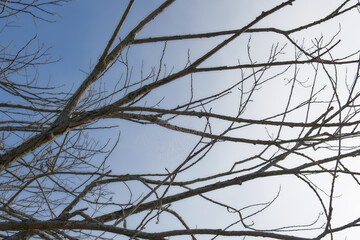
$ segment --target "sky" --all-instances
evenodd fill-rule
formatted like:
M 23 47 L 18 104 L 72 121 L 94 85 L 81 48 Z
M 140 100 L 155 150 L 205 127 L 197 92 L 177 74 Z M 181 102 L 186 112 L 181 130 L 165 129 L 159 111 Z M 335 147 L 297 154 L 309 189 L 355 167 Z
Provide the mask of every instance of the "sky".
M 37 20 L 35 23 L 25 16 L 21 17 L 14 27 L 6 28 L 3 41 L 10 42 L 14 39 L 24 39 L 13 44 L 21 45 L 36 35 L 38 43 L 50 48 L 49 52 L 52 60 L 58 60 L 57 63 L 41 66 L 39 70 L 39 81 L 52 83 L 59 86 L 65 92 L 76 89 L 86 77 L 98 59 L 127 5 L 127 1 L 109 0 L 76 0 L 56 9 L 58 15 L 51 18 L 57 22 L 51 23 Z M 155 126 L 142 126 L 124 121 L 106 120 L 103 124 L 112 124 L 120 126 L 114 130 L 93 131 L 95 136 L 104 139 L 120 134 L 120 142 L 109 161 L 115 174 L 166 172 L 166 168 L 172 170 L 184 159 L 198 139 L 188 135 L 174 132 Z M 139 34 L 138 38 L 157 36 L 237 29 L 252 20 L 259 14 L 280 2 L 273 0 L 221 0 L 179 0 L 152 22 Z M 240 188 L 228 189 L 209 194 L 220 200 L 232 202 L 241 208 L 250 204 L 272 201 L 280 189 L 287 195 L 281 195 L 270 209 L 252 219 L 258 228 L 277 228 L 285 219 L 287 224 L 303 219 L 303 224 L 307 224 L 318 217 L 319 206 L 310 206 L 312 199 L 304 198 L 307 194 L 306 186 L 293 178 L 289 178 L 286 183 L 281 178 L 268 181 L 263 179 L 246 184 Z M 211 151 L 206 161 L 199 164 L 192 170 L 179 176 L 179 180 L 185 180 L 195 175 L 205 176 L 228 170 L 235 162 L 260 148 L 239 144 L 220 144 Z M 286 29 L 302 22 L 310 21 L 326 13 L 340 1 L 326 1 L 300 0 L 290 7 L 259 23 L 257 27 L 275 26 Z M 211 39 L 167 43 L 164 59 L 169 72 L 184 68 L 190 51 L 190 60 L 194 60 L 223 40 L 225 36 Z M 341 27 L 343 39 L 338 49 L 339 53 L 349 53 L 355 49 L 360 36 L 354 29 L 354 18 L 360 18 L 353 13 L 343 18 L 341 26 L 335 21 L 310 31 L 302 32 L 298 39 L 307 38 L 320 38 L 323 34 L 328 41 Z M 275 93 L 291 88 L 285 84 L 287 78 L 282 78 L 270 85 L 265 85 L 254 97 L 255 101 L 244 116 L 259 119 L 269 115 L 272 111 L 277 112 L 278 108 L 269 107 L 269 101 L 279 108 L 285 104 L 283 95 Z M 189 225 L 200 227 L 218 227 L 220 222 L 223 227 L 231 223 L 231 219 L 224 218 L 227 214 L 216 208 L 208 209 L 202 206 L 200 198 L 173 206 L 184 214 L 191 216 L 188 221 Z M 129 51 L 129 61 L 133 68 L 133 79 L 139 79 L 142 65 L 145 74 L 158 65 L 164 43 L 133 46 Z M 143 104 L 147 106 L 155 105 L 160 101 L 159 106 L 165 107 L 174 106 L 191 97 L 189 89 L 191 81 L 189 76 L 178 82 L 155 91 Z M 196 99 L 231 85 L 239 79 L 240 72 L 230 72 L 218 73 L 202 73 L 194 76 L 193 85 Z M 201 66 L 232 65 L 248 61 L 247 46 L 250 35 L 245 34 Z M 136 0 L 128 18 L 120 34 L 120 39 L 145 16 L 163 2 L 159 0 Z M 251 51 L 255 60 L 259 62 L 266 61 L 271 45 L 277 41 L 284 42 L 284 38 L 271 34 L 261 34 L 250 37 Z M 360 213 L 360 209 L 347 208 L 347 204 L 354 207 L 359 198 L 351 189 L 343 189 L 344 202 L 340 203 L 344 217 Z M 214 111 L 232 115 L 238 104 L 238 93 L 234 93 L 218 105 L 214 104 Z M 118 66 L 109 72 L 100 83 L 110 90 L 119 80 L 124 80 L 124 68 Z M 267 136 L 266 129 L 250 129 L 237 131 L 237 136 L 246 135 Z M 115 194 L 114 199 L 120 200 L 126 188 L 122 185 L 117 188 L 110 188 Z M 357 239 L 354 234 L 345 236 L 341 235 L 339 239 Z M 300 75 L 306 81 L 309 70 L 305 68 Z M 192 126 L 193 122 L 186 119 L 180 119 L 182 124 Z M 214 130 L 218 131 L 227 126 L 219 124 Z M 153 224 L 155 231 L 165 226 Z M 299 90 L 298 94 L 300 99 L 304 93 Z M 271 76 L 280 70 L 267 73 Z M 255 210 L 246 209 L 250 212 Z

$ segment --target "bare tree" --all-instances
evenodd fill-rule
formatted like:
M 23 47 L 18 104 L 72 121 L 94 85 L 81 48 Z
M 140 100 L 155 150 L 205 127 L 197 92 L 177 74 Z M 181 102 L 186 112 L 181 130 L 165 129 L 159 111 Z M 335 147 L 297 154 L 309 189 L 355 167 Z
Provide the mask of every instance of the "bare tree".
M 9 43 L 1 43 L 0 86 L 1 90 L 0 183 L 0 238 L 6 239 L 200 239 L 204 237 L 238 239 L 336 239 L 354 233 L 360 224 L 359 208 L 348 201 L 347 197 L 355 199 L 360 189 L 358 159 L 360 153 L 359 142 L 359 48 L 346 52 L 341 42 L 345 40 L 340 30 L 329 36 L 319 34 L 318 30 L 329 24 L 340 23 L 350 15 L 355 23 L 360 3 L 356 0 L 340 0 L 332 2 L 332 9 L 325 15 L 317 14 L 315 19 L 294 22 L 295 26 L 284 28 L 273 25 L 272 18 L 297 9 L 299 0 L 278 2 L 269 8 L 259 6 L 259 14 L 247 23 L 232 30 L 223 29 L 189 34 L 137 37 L 142 30 L 176 5 L 177 0 L 165 0 L 127 32 L 122 32 L 124 23 L 129 20 L 135 0 L 129 0 L 124 10 L 118 24 L 91 70 L 75 91 L 67 92 L 56 86 L 39 81 L 37 73 L 39 65 L 59 63 L 48 59 L 48 49 L 38 45 L 35 38 L 20 46 Z M 188 140 L 175 147 L 182 153 L 167 160 L 167 165 L 155 172 L 143 170 L 118 174 L 111 159 L 120 157 L 115 154 L 127 123 L 144 130 L 149 124 L 160 134 L 164 128 L 178 138 Z M 52 21 L 55 6 L 64 2 L 47 0 L 13 1 L 1 0 L 2 32 L 20 17 L 27 14 L 37 21 Z M 132 65 L 131 52 L 139 46 L 161 47 L 158 56 L 151 56 L 158 62 L 150 68 Z M 234 43 L 239 44 L 247 56 L 234 65 L 212 60 Z M 185 60 L 172 67 L 171 47 L 185 42 L 190 51 L 184 52 Z M 258 57 L 252 50 L 258 47 L 255 38 L 267 35 L 273 42 L 264 44 L 270 47 Z M 109 75 L 110 69 L 123 73 L 119 81 L 104 90 L 102 82 L 115 82 Z M 180 86 L 188 86 L 179 98 L 168 97 Z M 95 137 L 97 131 L 108 132 L 109 140 Z M 345 204 L 353 214 L 349 217 L 341 216 Z M 274 224 L 261 224 L 263 218 L 273 219 Z M 206 51 L 192 53 L 199 43 Z M 295 215 L 298 210 L 309 213 L 305 218 Z M 198 78 L 207 75 L 207 82 Z M 302 196 L 293 200 L 292 195 Z

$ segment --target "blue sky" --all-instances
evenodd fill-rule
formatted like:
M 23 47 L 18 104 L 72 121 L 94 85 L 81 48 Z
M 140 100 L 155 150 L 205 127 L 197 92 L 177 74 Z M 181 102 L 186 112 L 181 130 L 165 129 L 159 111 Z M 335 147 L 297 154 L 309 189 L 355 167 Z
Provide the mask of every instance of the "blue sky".
M 37 34 L 39 43 L 51 48 L 50 53 L 53 60 L 60 59 L 58 63 L 39 67 L 40 73 L 39 80 L 44 82 L 48 80 L 57 85 L 65 85 L 62 89 L 66 92 L 79 86 L 96 62 L 119 20 L 127 2 L 115 0 L 79 0 L 68 3 L 57 9 L 60 17 L 54 17 L 55 23 L 39 21 L 35 24 L 25 16 L 21 18 L 17 27 L 7 28 L 4 40 L 23 39 L 23 43 Z M 106 139 L 120 132 L 120 142 L 110 160 L 114 174 L 157 172 L 166 173 L 166 169 L 172 170 L 184 159 L 198 139 L 188 135 L 174 132 L 155 126 L 141 126 L 137 124 L 120 121 L 107 120 L 103 123 L 119 125 L 115 130 L 106 131 L 94 130 L 94 136 Z M 221 0 L 206 0 L 206 4 L 199 0 L 179 0 L 150 24 L 139 34 L 138 38 L 156 36 L 236 29 L 253 19 L 261 12 L 270 8 L 279 2 L 274 0 L 255 1 L 251 0 Z M 306 187 L 290 177 L 285 184 L 282 179 L 273 179 L 270 183 L 263 179 L 233 190 L 215 193 L 215 198 L 232 201 L 239 207 L 258 202 L 257 198 L 267 202 L 275 197 L 280 186 L 284 192 L 292 192 L 285 196 L 281 195 L 273 208 L 284 207 L 282 212 L 266 211 L 255 219 L 259 227 L 277 227 L 280 219 L 298 220 L 303 217 L 305 225 L 308 219 L 315 220 L 320 206 L 309 206 L 310 199 L 303 199 L 295 209 L 291 204 L 305 195 Z M 199 163 L 193 170 L 178 176 L 181 181 L 195 175 L 204 176 L 228 170 L 234 162 L 246 157 L 250 152 L 258 150 L 258 146 L 248 146 L 230 143 L 218 145 L 209 155 L 207 161 Z M 259 23 L 258 27 L 277 26 L 286 28 L 303 21 L 308 21 L 328 12 L 323 2 L 330 8 L 335 1 L 312 1 L 308 0 L 295 3 L 293 8 L 287 8 L 276 15 Z M 187 60 L 187 50 L 190 49 L 190 59 L 193 60 L 220 42 L 224 37 L 211 39 L 168 43 L 164 61 L 170 71 L 173 65 L 175 71 L 184 67 Z M 177 82 L 155 91 L 143 104 L 149 106 L 153 105 L 165 97 L 159 105 L 164 107 L 173 106 L 190 98 L 190 77 L 186 77 Z M 134 67 L 133 80 L 140 77 L 141 63 L 145 73 L 158 66 L 164 43 L 130 47 L 129 60 Z M 268 107 L 267 102 L 271 101 L 275 105 L 284 105 L 284 96 L 274 93 L 284 85 L 285 77 L 256 93 L 255 102 L 245 116 L 259 119 L 278 109 Z M 240 73 L 236 72 L 202 73 L 194 76 L 195 97 L 200 97 L 238 81 Z M 250 35 L 244 35 L 206 62 L 203 66 L 224 65 L 233 65 L 247 61 L 246 45 Z M 189 225 L 203 227 L 210 224 L 225 226 L 232 221 L 225 220 L 226 214 L 217 209 L 207 210 L 201 209 L 196 215 L 192 215 L 193 202 L 185 201 L 173 207 L 191 215 Z M 145 16 L 163 2 L 159 0 L 137 0 L 120 34 L 120 39 Z M 251 37 L 251 50 L 257 62 L 265 61 L 269 53 L 269 48 L 275 41 L 285 41 L 280 37 L 270 33 Z M 344 39 L 342 52 L 351 51 L 351 46 L 358 42 L 359 34 L 353 32 L 352 19 L 356 16 L 352 15 L 345 19 L 342 27 Z M 220 105 L 214 105 L 214 110 L 225 113 L 232 113 L 238 104 L 238 94 L 234 93 L 223 101 Z M 124 69 L 120 67 L 109 71 L 102 81 L 109 90 L 121 77 Z M 327 27 L 322 26 L 321 31 L 305 31 L 304 36 L 318 37 L 322 34 L 332 36 L 338 29 L 338 22 L 333 22 Z M 267 136 L 265 129 L 249 129 L 236 133 L 246 135 Z M 115 199 L 122 199 L 121 193 L 110 187 L 117 195 Z M 186 120 L 180 120 L 185 125 L 194 123 Z M 212 219 L 214 212 L 218 213 L 216 220 Z M 219 125 L 215 130 L 219 130 L 226 125 Z M 305 69 L 303 79 L 307 78 Z M 269 76 L 277 72 L 270 71 Z M 197 207 L 201 206 L 200 200 Z
M 126 1 L 102 1 L 100 6 L 99 1 L 75 1 L 58 10 L 62 18 L 55 24 L 39 23 L 39 39 L 52 47 L 53 57 L 60 56 L 62 59 L 61 64 L 54 65 L 47 74 L 56 82 L 77 85 L 86 77 L 80 70 L 89 71 L 90 66 L 95 63 L 120 17 Z M 187 135 L 175 133 L 155 126 L 140 126 L 116 120 L 121 132 L 120 143 L 111 160 L 115 173 L 166 172 L 165 168 L 172 170 L 185 157 L 197 139 Z M 277 1 L 235 1 L 207 1 L 206 5 L 201 1 L 178 1 L 143 30 L 138 37 L 156 36 L 234 29 L 253 19 L 256 15 L 274 5 Z M 297 223 L 302 215 L 304 219 L 303 224 L 315 220 L 319 213 L 315 209 L 320 206 L 309 206 L 310 200 L 306 198 L 294 208 L 290 203 L 295 202 L 304 195 L 306 187 L 294 179 L 290 177 L 286 184 L 282 180 L 267 182 L 262 179 L 240 189 L 218 191 L 209 195 L 225 201 L 234 201 L 238 207 L 253 203 L 268 202 L 275 196 L 280 186 L 284 193 L 293 193 L 281 195 L 273 207 L 253 219 L 259 228 L 270 228 L 279 226 L 284 218 L 289 223 Z M 186 179 L 194 174 L 204 176 L 215 173 L 222 169 L 226 171 L 233 162 L 247 155 L 248 146 L 244 147 L 234 144 L 220 144 L 209 155 L 207 160 L 199 164 L 193 171 L 179 175 L 178 180 Z M 174 64 L 175 70 L 183 67 L 187 57 L 187 51 L 189 47 L 192 61 L 221 41 L 222 37 L 215 39 L 168 43 L 165 61 L 169 67 Z M 309 19 L 304 19 L 304 15 L 315 18 L 320 14 L 319 10 L 324 5 L 308 9 L 310 2 L 306 1 L 303 6 L 295 5 L 293 9 L 283 10 L 279 15 L 259 23 L 259 27 L 274 25 L 287 27 Z M 201 227 L 208 225 L 221 226 L 231 223 L 222 210 L 211 208 L 211 213 L 206 209 L 199 209 L 199 213 L 193 214 L 194 202 L 187 201 L 173 207 L 190 214 L 189 224 Z M 130 61 L 134 66 L 134 77 L 138 76 L 139 66 L 143 61 L 145 72 L 158 63 L 163 43 L 152 45 L 136 46 L 130 49 Z M 154 104 L 165 96 L 161 106 L 171 105 L 188 98 L 190 80 L 187 76 L 177 84 L 172 84 L 155 92 L 147 101 L 148 105 Z M 237 73 L 223 73 L 201 74 L 194 76 L 195 96 L 199 97 L 214 89 L 238 80 Z M 249 36 L 244 36 L 230 45 L 203 65 L 208 66 L 219 64 L 230 65 L 237 64 L 238 58 L 242 62 L 247 61 L 246 44 Z M 136 1 L 120 36 L 122 36 L 144 16 L 161 3 L 161 1 L 144 1 Z M 256 61 L 266 60 L 270 45 L 279 39 L 271 33 L 252 37 L 252 52 Z M 257 101 L 251 106 L 256 110 L 249 109 L 246 116 L 260 118 L 277 109 L 268 109 L 268 98 L 275 102 L 274 94 L 265 88 L 254 97 Z M 215 110 L 233 111 L 234 99 L 229 98 Z M 116 69 L 103 80 L 109 86 L 119 78 L 119 73 Z M 256 134 L 260 137 L 266 135 L 265 130 L 253 129 L 239 134 Z M 318 37 L 322 34 L 331 34 L 338 29 L 333 27 L 327 31 L 313 33 Z M 281 79 L 271 87 L 278 90 L 285 83 Z M 280 105 L 285 103 L 280 94 L 276 102 Z M 218 221 L 205 221 L 215 214 Z M 197 199 L 200 207 L 204 203 Z M 277 212 L 277 206 L 281 208 L 281 212 Z M 325 8 L 323 14 L 327 13 Z

